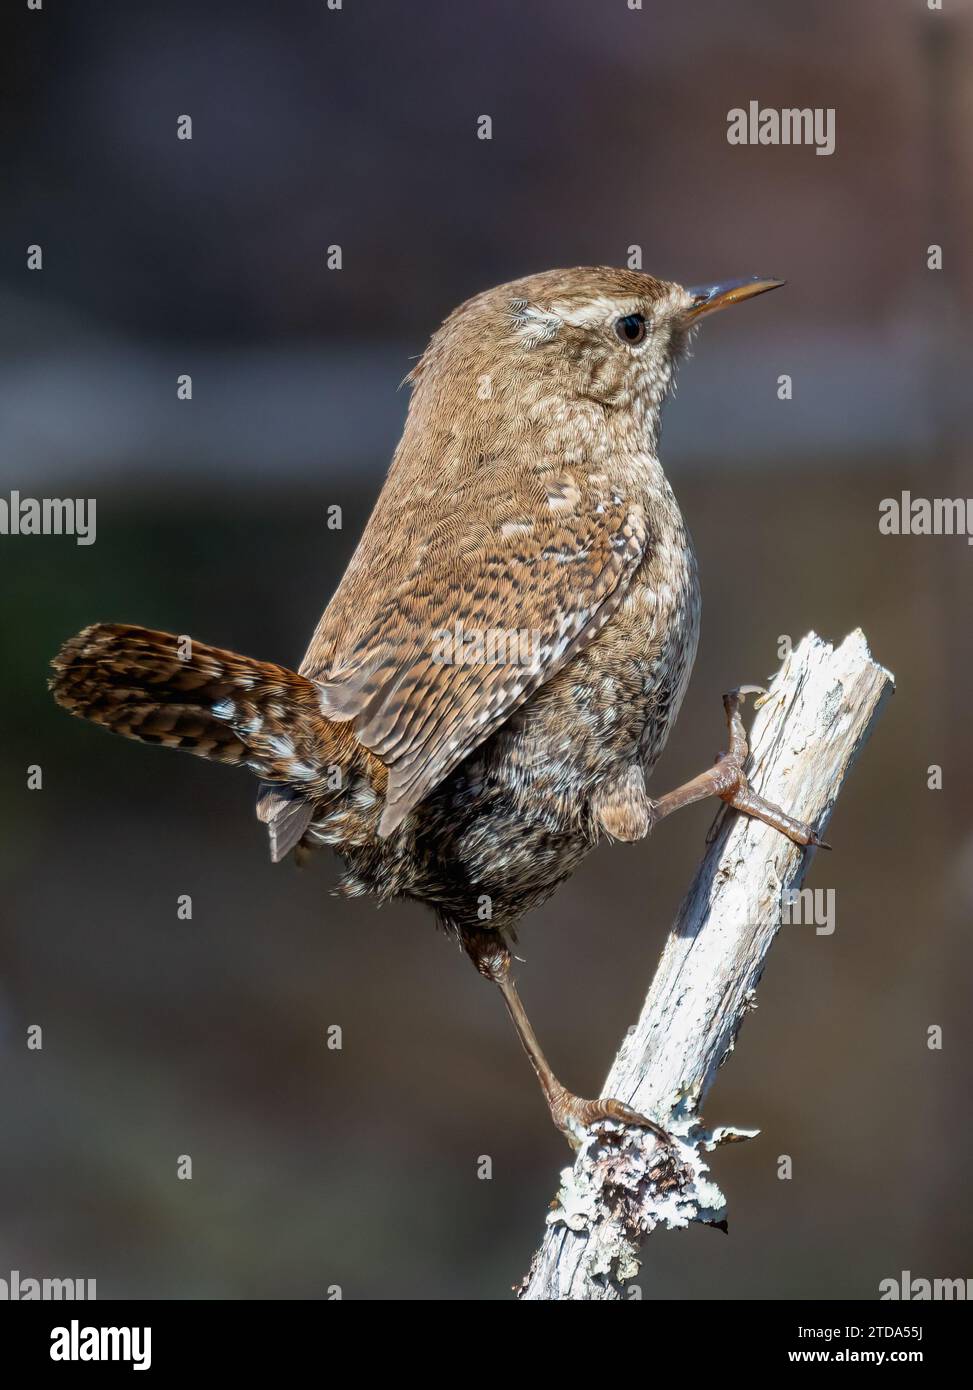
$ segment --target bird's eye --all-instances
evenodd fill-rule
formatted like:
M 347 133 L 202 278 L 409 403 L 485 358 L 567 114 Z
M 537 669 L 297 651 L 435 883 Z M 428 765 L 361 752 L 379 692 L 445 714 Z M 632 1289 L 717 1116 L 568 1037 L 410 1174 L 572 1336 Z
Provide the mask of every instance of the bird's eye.
M 644 340 L 646 333 L 646 320 L 641 314 L 631 314 L 618 319 L 615 324 L 615 330 L 618 337 L 624 342 L 630 344 L 638 344 Z

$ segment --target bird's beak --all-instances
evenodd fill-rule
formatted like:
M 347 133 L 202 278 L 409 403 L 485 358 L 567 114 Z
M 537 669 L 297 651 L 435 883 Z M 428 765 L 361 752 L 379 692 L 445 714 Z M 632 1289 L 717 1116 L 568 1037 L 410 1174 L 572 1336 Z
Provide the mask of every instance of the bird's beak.
M 691 298 L 691 303 L 685 318 L 692 321 L 736 303 L 784 285 L 785 281 L 754 276 L 748 278 L 726 281 L 711 285 L 689 288 L 687 292 Z

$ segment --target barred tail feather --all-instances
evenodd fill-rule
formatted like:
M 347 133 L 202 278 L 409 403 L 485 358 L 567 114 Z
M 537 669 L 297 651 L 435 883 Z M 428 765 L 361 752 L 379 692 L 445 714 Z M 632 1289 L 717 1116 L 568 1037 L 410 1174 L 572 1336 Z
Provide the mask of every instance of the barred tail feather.
M 317 689 L 311 681 L 288 669 L 174 635 L 134 626 L 99 624 L 87 628 L 66 642 L 52 662 L 54 674 L 49 683 L 55 699 L 63 708 L 127 738 L 188 751 L 218 762 L 247 766 L 267 782 L 304 784 L 318 780 L 323 764 L 336 760 L 338 727 L 323 718 Z

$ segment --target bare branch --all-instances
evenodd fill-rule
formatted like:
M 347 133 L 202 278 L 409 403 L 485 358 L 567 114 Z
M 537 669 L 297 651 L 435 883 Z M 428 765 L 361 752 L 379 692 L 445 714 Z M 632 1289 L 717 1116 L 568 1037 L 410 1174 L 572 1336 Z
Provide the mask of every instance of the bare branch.
M 622 1099 L 662 1124 L 678 1139 L 675 1157 L 643 1131 L 608 1125 L 585 1143 L 572 1168 L 564 1169 L 556 1208 L 548 1214 L 546 1235 L 520 1290 L 521 1298 L 536 1300 L 616 1300 L 637 1272 L 640 1243 L 656 1226 L 684 1227 L 691 1221 L 722 1222 L 726 1201 L 710 1177 L 705 1156 L 720 1143 L 749 1137 L 754 1131 L 704 1129 L 697 1111 L 752 1004 L 768 951 L 813 856 L 757 820 L 726 812 L 678 914 L 637 1023 L 624 1040 L 601 1093 Z M 822 832 L 857 754 L 867 739 L 894 684 L 892 675 L 872 660 L 863 632 L 857 629 L 836 650 L 811 632 L 786 659 L 753 723 L 749 769 L 753 788 Z

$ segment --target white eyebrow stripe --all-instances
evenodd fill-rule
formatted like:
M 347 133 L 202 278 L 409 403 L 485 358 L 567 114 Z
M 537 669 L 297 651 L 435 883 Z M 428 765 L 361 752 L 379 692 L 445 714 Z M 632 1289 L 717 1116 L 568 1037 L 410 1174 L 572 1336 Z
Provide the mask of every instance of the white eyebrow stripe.
M 630 299 L 613 300 L 602 296 L 581 304 L 553 303 L 550 310 L 568 325 L 582 327 L 608 322 L 615 318 L 627 316 L 641 311 L 641 302 L 634 298 Z

